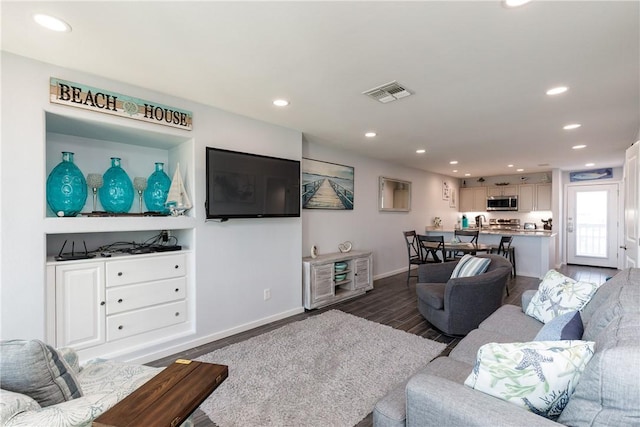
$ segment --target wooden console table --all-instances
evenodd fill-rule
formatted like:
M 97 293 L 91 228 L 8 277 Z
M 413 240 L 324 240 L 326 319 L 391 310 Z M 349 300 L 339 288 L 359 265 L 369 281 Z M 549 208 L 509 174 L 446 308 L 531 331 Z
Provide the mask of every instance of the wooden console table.
M 216 388 L 228 377 L 228 366 L 180 359 L 163 370 L 150 380 L 100 416 L 92 422 L 92 427 L 125 427 L 144 426 L 175 427 L 181 425 Z

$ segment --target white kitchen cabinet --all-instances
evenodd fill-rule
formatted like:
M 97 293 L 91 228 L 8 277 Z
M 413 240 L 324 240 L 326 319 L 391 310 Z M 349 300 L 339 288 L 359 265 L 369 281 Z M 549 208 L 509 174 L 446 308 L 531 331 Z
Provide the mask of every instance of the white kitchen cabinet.
M 105 343 L 105 297 L 104 262 L 89 262 L 76 264 L 62 264 L 55 267 L 55 281 L 56 347 L 70 347 L 79 350 Z
M 303 259 L 303 304 L 306 309 L 318 308 L 360 295 L 373 288 L 372 271 L 372 252 L 352 251 L 347 253 L 333 253 L 319 256 L 315 258 L 307 257 Z M 347 264 L 344 270 L 336 271 L 336 264 Z M 343 280 L 336 280 L 336 276 L 344 275 Z
M 524 184 L 519 185 L 519 189 L 518 212 L 545 211 L 551 210 L 551 184 Z
M 464 187 L 460 188 L 459 207 L 460 212 L 486 212 L 487 187 Z
M 52 262 L 47 267 L 55 270 L 55 283 L 49 285 L 55 287 L 55 346 L 69 346 L 79 351 L 80 356 L 98 357 L 113 353 L 125 353 L 133 348 L 169 340 L 191 329 L 191 316 L 189 312 L 189 278 L 187 274 L 188 252 L 179 251 L 171 253 L 159 253 L 140 255 L 124 255 L 107 259 Z
M 518 194 L 518 190 L 516 186 L 497 186 L 493 187 L 487 188 L 487 197 L 496 196 L 512 196 Z
M 550 211 L 552 208 L 552 188 L 551 184 L 536 184 L 536 210 L 541 211 Z

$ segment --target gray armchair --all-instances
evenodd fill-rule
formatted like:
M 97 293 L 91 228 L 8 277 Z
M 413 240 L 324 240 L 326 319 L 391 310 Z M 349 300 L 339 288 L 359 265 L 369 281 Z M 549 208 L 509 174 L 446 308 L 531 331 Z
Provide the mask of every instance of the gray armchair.
M 502 256 L 486 254 L 477 257 L 492 259 L 486 272 L 477 276 L 449 279 L 458 261 L 447 262 L 438 264 L 426 264 L 418 267 L 418 281 L 416 288 L 418 299 L 418 309 L 425 319 L 445 334 L 453 336 L 466 335 L 502 305 L 503 297 L 507 279 L 510 275 L 512 267 L 511 263 Z

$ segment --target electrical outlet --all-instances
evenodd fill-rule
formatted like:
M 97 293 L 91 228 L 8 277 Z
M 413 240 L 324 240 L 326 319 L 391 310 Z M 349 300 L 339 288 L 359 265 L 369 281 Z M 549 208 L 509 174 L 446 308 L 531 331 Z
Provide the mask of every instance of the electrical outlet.
M 265 301 L 270 299 L 271 297 L 271 292 L 269 288 L 265 289 L 264 290 L 264 299 Z

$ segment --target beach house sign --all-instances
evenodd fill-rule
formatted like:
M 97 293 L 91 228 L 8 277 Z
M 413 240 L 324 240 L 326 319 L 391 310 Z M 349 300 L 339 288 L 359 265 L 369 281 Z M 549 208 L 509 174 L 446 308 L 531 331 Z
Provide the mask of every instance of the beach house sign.
M 50 102 L 99 112 L 173 127 L 188 130 L 192 130 L 193 119 L 192 112 L 129 96 L 85 85 L 50 77 Z

